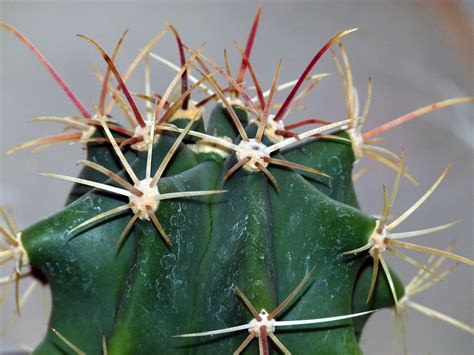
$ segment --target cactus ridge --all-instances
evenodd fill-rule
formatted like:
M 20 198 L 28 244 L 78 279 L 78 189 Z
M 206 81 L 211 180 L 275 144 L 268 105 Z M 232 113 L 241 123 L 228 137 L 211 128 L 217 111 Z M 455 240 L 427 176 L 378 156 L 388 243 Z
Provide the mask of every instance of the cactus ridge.
M 36 117 L 33 122 L 57 122 L 74 131 L 43 137 L 12 147 L 7 154 L 31 147 L 34 151 L 64 142 L 81 142 L 87 146 L 87 158 L 78 163 L 83 166 L 78 178 L 48 172 L 43 175 L 75 183 L 63 209 L 20 232 L 4 209 L 0 208 L 5 227 L 1 226 L 0 265 L 13 265 L 13 270 L 0 280 L 3 300 L 10 285 L 15 284 L 16 315 L 36 285 L 46 281 L 52 290 L 52 308 L 48 332 L 34 354 L 86 353 L 90 354 L 167 353 L 185 354 L 230 353 L 281 353 L 361 354 L 358 339 L 368 318 L 377 308 L 392 307 L 404 330 L 403 312 L 409 308 L 441 320 L 472 334 L 474 328 L 413 301 L 412 297 L 432 287 L 450 274 L 458 263 L 438 273 L 447 259 L 473 266 L 473 261 L 453 253 L 451 244 L 446 251 L 411 243 L 402 240 L 441 231 L 454 226 L 458 221 L 410 232 L 392 232 L 434 192 L 448 173 L 449 166 L 422 197 L 392 222 L 388 222 L 402 176 L 417 185 L 417 181 L 405 168 L 404 155 L 376 146 L 377 135 L 431 111 L 463 102 L 474 102 L 474 98 L 456 98 L 429 105 L 363 133 L 371 102 L 372 81 L 369 77 L 367 95 L 362 114 L 347 54 L 340 40 L 356 29 L 343 31 L 331 38 L 315 55 L 297 80 L 279 85 L 280 60 L 269 89 L 264 92 L 252 65 L 250 58 L 263 6 L 260 2 L 244 49 L 237 46 L 242 60 L 234 80 L 225 51 L 224 68 L 184 43 L 175 27 L 171 23 L 143 48 L 122 76 L 114 63 L 128 31 L 123 32 L 110 56 L 93 38 L 78 35 L 97 49 L 108 66 L 104 74 L 95 73 L 102 85 L 97 105 L 92 101 L 93 117 L 37 49 L 12 26 L 0 24 L 34 52 L 82 115 Z M 347 118 L 333 122 L 316 117 L 289 124 L 284 120 L 328 74 L 309 75 L 312 69 L 329 49 L 333 55 L 345 95 Z M 372 217 L 361 210 L 353 187 L 353 165 L 366 155 L 398 173 L 390 197 L 384 184 L 382 216 Z M 150 59 L 157 59 L 177 73 L 162 95 L 151 92 Z M 385 250 L 418 268 L 415 278 L 404 286 L 384 259 Z M 150 51 L 168 31 L 177 41 L 180 66 Z M 142 60 L 145 65 L 145 93 L 132 93 L 126 83 Z M 116 103 L 132 129 L 123 128 L 109 114 Z M 432 255 L 423 264 L 400 251 L 398 247 Z M 253 98 L 243 80 L 249 71 L 257 94 Z M 276 92 L 291 89 L 281 106 L 275 102 Z M 20 296 L 20 280 L 35 278 L 24 294 Z M 216 102 L 206 123 L 203 106 Z M 199 102 L 190 99 L 200 89 L 205 95 Z M 138 107 L 136 99 L 144 100 L 145 114 Z M 227 87 L 220 86 L 217 75 L 225 79 Z M 341 58 L 330 48 L 337 44 Z M 112 75 L 118 83 L 115 88 L 109 81 Z M 296 132 L 309 124 L 318 127 Z M 190 73 L 196 69 L 201 78 Z

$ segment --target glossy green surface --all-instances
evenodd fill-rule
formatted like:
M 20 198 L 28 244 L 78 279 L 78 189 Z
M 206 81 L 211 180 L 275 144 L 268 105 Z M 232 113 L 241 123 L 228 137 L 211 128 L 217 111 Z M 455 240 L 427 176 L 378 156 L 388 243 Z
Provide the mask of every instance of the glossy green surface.
M 346 142 L 324 141 L 309 142 L 274 154 L 274 158 L 285 159 L 312 167 L 331 175 L 330 179 L 280 167 L 268 167 L 280 186 L 277 191 L 265 175 L 240 169 L 225 183 L 221 177 L 236 162 L 233 154 L 224 161 L 211 154 L 195 154 L 183 143 L 159 184 L 160 192 L 226 189 L 224 194 L 162 201 L 156 214 L 174 245 L 170 249 L 151 222 L 138 220 L 120 251 L 116 254 L 115 243 L 132 214 L 128 212 L 108 218 L 73 235 L 68 232 L 78 224 L 99 213 L 128 202 L 125 198 L 94 190 L 82 195 L 61 211 L 23 231 L 23 240 L 32 264 L 44 273 L 51 285 L 53 297 L 53 310 L 49 324 L 88 354 L 101 354 L 102 335 L 106 336 L 109 354 L 231 354 L 249 333 L 242 331 L 222 336 L 182 339 L 171 337 L 179 334 L 224 328 L 247 323 L 252 317 L 236 294 L 236 285 L 244 292 L 258 311 L 265 308 L 269 313 L 292 291 L 310 270 L 316 269 L 310 281 L 278 319 L 299 320 L 343 315 L 371 308 L 363 305 L 368 291 L 364 264 L 367 254 L 355 257 L 343 257 L 341 253 L 365 245 L 375 225 L 375 219 L 359 210 L 351 179 L 353 156 L 351 148 Z M 294 354 L 359 354 L 360 350 L 357 341 L 363 322 L 346 321 L 281 329 L 275 333 Z M 219 103 L 212 113 L 207 132 L 236 138 L 236 131 L 226 112 Z M 36 350 L 36 354 L 58 354 L 72 352 L 50 331 Z M 160 137 L 154 148 L 153 172 L 177 136 L 167 134 Z M 117 171 L 109 145 L 88 152 L 91 159 Z M 146 154 L 130 152 L 130 163 L 140 179 L 145 175 Z M 383 290 L 375 294 L 374 307 L 391 306 Z M 259 353 L 255 339 L 245 353 Z M 240 109 L 241 120 L 246 120 L 246 113 Z M 252 137 L 255 126 L 247 130 Z
M 222 104 L 218 103 L 212 110 L 210 115 L 209 122 L 207 126 L 207 133 L 214 136 L 224 137 L 228 137 L 233 141 L 238 135 L 238 131 L 231 117 L 231 116 Z M 246 126 L 248 122 L 248 117 L 247 112 L 237 106 L 233 106 L 234 111 L 242 124 Z

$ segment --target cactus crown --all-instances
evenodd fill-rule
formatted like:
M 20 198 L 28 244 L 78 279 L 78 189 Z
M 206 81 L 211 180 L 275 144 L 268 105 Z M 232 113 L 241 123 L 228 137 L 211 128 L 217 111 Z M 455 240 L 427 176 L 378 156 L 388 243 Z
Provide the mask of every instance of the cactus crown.
M 226 51 L 223 68 L 202 54 L 203 48 L 193 49 L 186 45 L 172 23 L 148 43 L 122 75 L 114 63 L 127 32 L 122 34 L 111 56 L 91 37 L 78 35 L 97 49 L 108 66 L 104 74 L 96 73 L 102 88 L 97 105 L 92 101 L 93 116 L 42 55 L 25 37 L 8 24 L 0 24 L 32 50 L 77 108 L 82 116 L 35 118 L 40 122 L 51 121 L 66 125 L 72 131 L 32 140 L 12 148 L 8 153 L 28 148 L 37 150 L 63 142 L 81 142 L 87 146 L 87 159 L 79 161 L 83 167 L 78 178 L 48 172 L 43 175 L 76 183 L 63 210 L 19 232 L 4 210 L 0 209 L 6 227 L 0 226 L 3 243 L 0 253 L 2 265 L 15 264 L 10 274 L 0 280 L 5 289 L 14 282 L 18 315 L 25 298 L 20 298 L 20 280 L 32 277 L 48 282 L 54 298 L 47 336 L 34 352 L 38 354 L 75 353 L 228 353 L 280 351 L 284 353 L 360 353 L 358 338 L 369 315 L 378 308 L 394 307 L 398 318 L 409 307 L 472 333 L 473 328 L 412 301 L 412 297 L 445 278 L 457 265 L 436 273 L 447 259 L 473 266 L 473 260 L 453 254 L 451 245 L 446 251 L 407 242 L 401 240 L 444 230 L 456 222 L 415 231 L 396 233 L 392 231 L 428 198 L 448 174 L 449 166 L 420 199 L 392 222 L 388 222 L 401 178 L 418 183 L 404 167 L 404 156 L 374 145 L 378 134 L 433 110 L 463 102 L 473 102 L 473 98 L 450 99 L 419 109 L 363 134 L 371 100 L 372 82 L 369 78 L 367 97 L 362 113 L 346 51 L 340 40 L 356 29 L 346 30 L 334 36 L 317 52 L 297 80 L 279 85 L 282 63 L 278 63 L 270 88 L 264 92 L 251 63 L 250 57 L 262 11 L 260 3 L 244 49 L 237 47 L 242 59 L 236 78 L 232 77 Z M 290 125 L 284 120 L 327 74 L 310 75 L 317 61 L 331 49 L 345 94 L 347 118 L 334 122 L 310 118 Z M 352 166 L 365 155 L 398 172 L 390 198 L 384 185 L 382 216 L 373 217 L 360 210 L 353 186 Z M 149 60 L 155 59 L 176 71 L 176 75 L 163 95 L 151 92 Z M 419 268 L 416 277 L 404 287 L 385 261 L 386 251 Z M 178 47 L 180 66 L 150 51 L 167 32 L 172 32 Z M 141 61 L 145 63 L 145 93 L 131 93 L 126 83 Z M 403 248 L 433 255 L 422 264 L 397 249 Z M 110 114 L 115 103 L 132 128 L 125 129 Z M 276 92 L 291 89 L 281 106 L 274 102 Z M 249 72 L 257 95 L 252 98 L 244 79 Z M 203 118 L 207 104 L 217 102 L 206 123 Z M 146 112 L 143 116 L 136 102 L 144 99 Z M 205 95 L 199 102 L 191 99 L 200 89 Z M 294 132 L 309 124 L 319 126 L 298 133 Z M 224 88 L 216 78 L 220 76 L 227 82 Z M 330 48 L 337 44 L 341 55 Z M 250 343 L 257 338 L 258 348 Z M 110 84 L 113 76 L 118 86 Z

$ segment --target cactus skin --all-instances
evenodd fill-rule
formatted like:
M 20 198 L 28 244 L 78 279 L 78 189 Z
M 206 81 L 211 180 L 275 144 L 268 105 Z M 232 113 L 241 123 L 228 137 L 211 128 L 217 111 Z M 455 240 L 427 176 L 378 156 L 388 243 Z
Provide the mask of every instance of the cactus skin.
M 0 213 L 12 234 L 2 230 L 7 245 L 0 250 L 0 256 L 16 262 L 14 273 L 0 281 L 0 286 L 16 283 L 17 310 L 20 315 L 19 280 L 31 276 L 50 284 L 53 297 L 53 308 L 46 336 L 34 354 L 156 354 L 234 353 L 257 354 L 290 353 L 285 346 L 295 354 L 361 354 L 358 341 L 372 310 L 394 306 L 397 318 L 405 308 L 416 306 L 409 299 L 423 288 L 411 282 L 424 275 L 423 286 L 434 286 L 436 273 L 446 257 L 473 265 L 473 261 L 446 251 L 405 244 L 405 248 L 439 255 L 436 262 L 421 264 L 398 253 L 399 257 L 423 270 L 405 287 L 379 255 L 400 234 L 416 236 L 418 231 L 391 234 L 385 217 L 389 216 L 401 176 L 416 184 L 416 180 L 403 169 L 404 156 L 373 145 L 372 137 L 426 113 L 458 103 L 474 101 L 468 97 L 444 100 L 406 114 L 368 132 L 361 133 L 371 101 L 372 82 L 369 77 L 366 103 L 362 116 L 347 54 L 339 41 L 341 61 L 333 54 L 344 87 L 348 121 L 336 123 L 341 131 L 289 146 L 271 155 L 280 161 L 261 160 L 268 169 L 249 173 L 242 166 L 235 172 L 238 153 L 250 154 L 237 146 L 241 137 L 260 138 L 255 121 L 267 122 L 270 134 L 262 139 L 267 147 L 273 140 L 294 135 L 293 129 L 310 124 L 330 124 L 313 118 L 286 126 L 281 122 L 295 100 L 309 93 L 325 74 L 309 78 L 309 73 L 324 53 L 355 28 L 341 32 L 329 40 L 313 58 L 297 81 L 283 85 L 292 90 L 276 114 L 268 116 L 282 63 L 277 66 L 267 103 L 249 60 L 263 5 L 261 0 L 249 34 L 238 75 L 233 80 L 225 51 L 226 70 L 204 57 L 197 61 L 205 78 L 216 92 L 205 89 L 207 97 L 198 102 L 191 100 L 190 92 L 199 85 L 197 78 L 189 77 L 196 84 L 188 91 L 188 71 L 184 45 L 173 25 L 166 23 L 178 43 L 181 68 L 149 52 L 166 30 L 155 37 L 139 54 L 122 77 L 113 63 L 127 31 L 120 38 L 111 57 L 90 37 L 79 35 L 97 48 L 108 65 L 96 113 L 93 117 L 42 54 L 20 33 L 10 26 L 0 22 L 0 26 L 13 34 L 34 53 L 89 123 L 79 128 L 67 117 L 54 120 L 76 130 L 73 134 L 60 134 L 30 141 L 12 148 L 6 154 L 47 142 L 88 141 L 86 159 L 137 183 L 137 179 L 123 165 L 109 142 L 110 132 L 96 125 L 109 116 L 115 101 L 104 107 L 109 79 L 112 72 L 133 111 L 135 118 L 120 104 L 134 129 L 110 126 L 114 136 L 124 142 L 123 153 L 138 177 L 150 176 L 147 153 L 143 151 L 146 131 L 153 123 L 149 62 L 145 69 L 145 97 L 148 101 L 146 120 L 141 115 L 125 83 L 139 62 L 151 54 L 178 73 L 157 107 L 169 106 L 162 118 L 156 111 L 157 124 L 166 123 L 184 129 L 193 118 L 192 130 L 219 138 L 223 146 L 239 152 L 228 157 L 223 151 L 199 145 L 199 135 L 185 135 L 159 183 L 160 193 L 198 191 L 206 196 L 161 201 L 156 214 L 174 245 L 170 248 L 150 221 L 136 220 L 125 242 L 116 250 L 117 238 L 133 216 L 129 209 L 72 233 L 75 227 L 105 211 L 124 206 L 128 199 L 75 183 L 63 210 L 20 233 L 13 227 L 1 206 Z M 389 202 L 384 187 L 384 209 L 380 221 L 361 212 L 352 182 L 352 167 L 364 154 L 398 172 Z M 290 293 L 304 274 L 306 281 L 275 320 L 294 322 L 323 317 L 360 315 L 343 321 L 273 329 L 270 322 L 263 326 L 273 343 L 259 330 L 259 349 L 247 331 L 203 338 L 191 333 L 225 328 L 260 319 L 254 314 L 264 308 L 270 312 Z M 156 128 L 152 171 L 156 171 L 178 136 L 170 126 Z M 418 305 L 417 310 L 473 334 L 473 328 L 432 309 Z M 85 164 L 78 177 L 86 180 L 111 185 L 115 183 Z M 253 104 L 245 93 L 244 76 L 248 68 L 257 93 L 258 103 Z M 225 90 L 219 90 L 204 62 L 222 75 L 231 86 Z M 219 99 L 208 117 L 204 116 L 204 105 L 213 99 Z M 181 98 L 171 94 L 179 78 L 181 82 Z M 250 307 L 236 286 L 243 290 L 257 311 L 249 312 Z M 312 83 L 298 95 L 304 81 L 310 79 Z M 331 178 L 311 173 L 311 169 L 329 174 Z M 412 206 L 412 213 L 432 191 Z M 374 265 L 382 264 L 383 272 L 374 273 Z M 448 167 L 432 188 L 436 188 L 448 171 Z M 22 274 L 20 269 L 27 264 L 32 269 Z M 455 269 L 456 265 L 444 271 L 443 278 Z M 432 228 L 442 230 L 457 222 Z M 282 168 L 286 164 L 306 171 Z M 385 227 L 373 233 L 377 223 Z M 208 194 L 226 190 L 224 195 Z M 230 93 L 226 100 L 221 91 Z
M 67 232 L 92 216 L 124 203 L 119 198 L 93 189 L 88 192 L 76 191 L 76 200 L 54 215 L 24 230 L 21 236 L 32 266 L 41 270 L 50 283 L 53 297 L 53 310 L 49 324 L 88 354 L 99 354 L 102 350 L 102 334 L 106 337 L 110 354 L 141 353 L 229 353 L 236 349 L 246 335 L 242 332 L 223 337 L 184 340 L 171 337 L 177 334 L 227 327 L 248 322 L 251 317 L 232 289 L 239 286 L 257 308 L 273 309 L 312 267 L 316 270 L 312 280 L 281 319 L 305 319 L 347 314 L 372 307 L 364 304 L 368 287 L 363 256 L 341 256 L 343 252 L 365 245 L 374 228 L 375 219 L 359 211 L 350 176 L 354 159 L 350 143 L 319 140 L 305 143 L 280 153 L 280 157 L 316 168 L 333 176 L 329 184 L 326 178 L 281 168 L 269 168 L 281 187 L 278 192 L 262 173 L 250 173 L 241 169 L 224 184 L 222 177 L 235 161 L 234 154 L 225 159 L 214 153 L 195 154 L 183 143 L 159 184 L 160 192 L 224 189 L 229 191 L 222 195 L 162 201 L 156 213 L 174 245 L 170 250 L 150 222 L 138 220 L 118 254 L 115 249 L 115 241 L 132 215 L 128 212 L 106 219 L 72 236 Z M 356 339 L 363 323 L 346 320 L 335 323 L 303 327 L 278 334 L 283 343 L 294 353 L 357 354 L 361 352 Z M 89 159 L 117 171 L 117 162 L 108 145 L 95 145 L 88 150 Z M 212 135 L 232 134 L 232 122 L 219 103 L 212 114 Z M 50 331 L 34 353 L 39 354 L 69 353 L 70 349 Z M 161 135 L 154 147 L 153 172 L 176 137 L 172 132 Z M 130 164 L 140 179 L 144 176 L 146 154 L 129 152 Z M 385 288 L 375 294 L 373 305 L 391 306 L 390 292 Z M 256 353 L 257 347 L 251 345 L 245 353 Z M 256 127 L 250 124 L 246 131 L 254 132 Z M 91 174 L 85 168 L 80 176 Z

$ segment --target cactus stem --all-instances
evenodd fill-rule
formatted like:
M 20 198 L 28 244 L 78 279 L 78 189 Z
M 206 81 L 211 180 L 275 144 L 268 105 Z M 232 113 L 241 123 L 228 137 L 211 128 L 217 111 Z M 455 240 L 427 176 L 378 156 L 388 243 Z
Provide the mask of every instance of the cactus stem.
M 84 352 L 75 345 L 70 341 L 63 335 L 57 330 L 55 328 L 51 328 L 51 331 L 62 341 L 72 350 L 78 355 L 86 355 L 86 353 Z
M 104 113 L 104 109 L 106 96 L 110 77 L 110 73 L 111 71 L 109 66 L 107 66 L 107 67 L 102 84 L 101 92 L 100 93 L 99 106 L 99 110 L 103 115 Z M 128 32 L 128 29 L 123 32 L 113 51 L 111 58 L 112 62 L 114 62 L 117 55 L 125 37 Z
M 117 175 L 109 170 L 95 163 L 87 161 L 82 161 L 82 163 L 98 171 L 111 178 L 125 188 L 125 189 L 84 179 L 49 173 L 44 173 L 43 175 L 62 179 L 94 187 L 113 193 L 125 196 L 129 198 L 129 203 L 102 213 L 89 219 L 72 229 L 71 233 L 87 225 L 96 221 L 123 211 L 130 208 L 135 214 L 125 227 L 116 244 L 118 250 L 128 234 L 129 231 L 139 217 L 142 220 L 151 220 L 160 233 L 167 244 L 172 245 L 168 237 L 158 221 L 155 214 L 158 208 L 160 200 L 169 199 L 216 194 L 226 192 L 222 190 L 208 191 L 190 191 L 162 194 L 160 194 L 157 185 L 169 162 L 194 122 L 194 120 L 190 120 L 186 128 L 182 131 L 169 150 L 152 178 L 151 176 L 152 149 L 156 115 L 153 116 L 150 133 L 150 139 L 148 145 L 148 150 L 146 168 L 146 176 L 143 180 L 139 180 L 118 146 L 103 117 L 98 111 L 97 105 L 91 103 L 97 112 L 98 118 L 104 129 L 116 153 L 125 169 L 134 183 L 133 186 Z M 172 83 L 163 97 L 157 109 L 158 112 L 174 86 Z M 177 77 L 179 80 L 179 73 Z
M 248 329 L 249 335 L 233 354 L 240 354 L 250 343 L 257 336 L 259 343 L 259 348 L 260 354 L 268 354 L 268 337 L 286 354 L 290 354 L 289 350 L 278 340 L 274 334 L 277 327 L 282 327 L 298 325 L 303 325 L 323 323 L 352 318 L 368 314 L 375 311 L 369 311 L 347 315 L 314 319 L 282 321 L 276 321 L 274 318 L 278 316 L 291 302 L 308 282 L 314 271 L 314 267 L 302 280 L 298 285 L 270 314 L 263 308 L 259 314 L 250 301 L 238 287 L 234 289 L 244 303 L 249 311 L 254 317 L 248 324 L 199 333 L 185 334 L 173 336 L 178 338 L 191 337 L 196 337 L 209 336 L 234 332 Z
M 144 179 L 134 186 L 141 194 L 134 194 L 127 190 L 120 189 L 115 187 L 86 180 L 54 174 L 42 174 L 48 176 L 55 177 L 91 186 L 115 193 L 127 196 L 131 201 L 127 204 L 107 211 L 93 217 L 73 228 L 69 233 L 72 233 L 81 228 L 99 220 L 121 212 L 130 209 L 135 213 L 131 224 L 125 228 L 127 232 L 135 221 L 137 214 L 140 219 L 149 220 L 151 217 L 153 224 L 158 225 L 153 218 L 161 200 L 191 197 L 217 194 L 226 192 L 226 190 L 196 191 L 189 191 L 163 194 L 159 194 L 156 184 L 152 184 L 151 179 Z M 168 238 L 163 234 L 164 239 L 168 242 Z M 161 234 L 163 228 L 158 228 Z
M 28 39 L 14 28 L 6 23 L 0 22 L 0 26 L 14 35 L 34 54 L 59 85 L 64 92 L 70 99 L 74 105 L 81 113 L 83 115 L 87 117 L 91 117 L 88 111 L 65 82 L 56 71 L 43 55 L 34 46 Z

